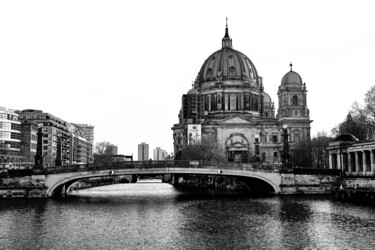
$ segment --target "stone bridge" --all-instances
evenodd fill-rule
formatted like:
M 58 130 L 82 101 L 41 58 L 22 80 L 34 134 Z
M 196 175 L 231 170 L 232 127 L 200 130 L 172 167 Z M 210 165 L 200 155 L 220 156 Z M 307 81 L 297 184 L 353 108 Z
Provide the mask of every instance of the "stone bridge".
M 277 169 L 270 166 L 266 166 L 256 167 L 256 165 L 246 164 L 214 163 L 207 163 L 195 161 L 134 161 L 130 162 L 118 162 L 94 164 L 71 165 L 53 168 L 44 171 L 48 197 L 57 196 L 61 194 L 64 190 L 68 190 L 72 184 L 80 180 L 95 177 L 126 175 L 156 175 L 175 174 L 216 175 L 242 177 L 258 179 L 267 184 L 271 187 L 275 194 L 280 194 L 281 175 Z

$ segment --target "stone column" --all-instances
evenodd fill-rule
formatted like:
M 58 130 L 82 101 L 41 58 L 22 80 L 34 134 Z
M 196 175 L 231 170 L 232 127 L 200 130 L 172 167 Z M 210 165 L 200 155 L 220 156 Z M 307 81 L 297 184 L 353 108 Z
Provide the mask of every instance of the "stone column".
M 374 175 L 375 173 L 375 163 L 374 156 L 375 158 L 374 151 L 372 150 L 370 150 L 370 157 L 371 171 L 371 175 Z
M 342 169 L 342 160 L 341 162 L 342 159 L 340 151 L 337 155 L 337 169 L 343 170 Z
M 329 169 L 333 169 L 333 165 L 331 164 L 333 164 L 332 159 L 332 154 L 329 154 Z
M 348 172 L 350 175 L 352 171 L 350 170 L 352 170 L 351 161 L 351 154 L 349 151 L 347 154 L 347 166 Z
M 367 170 L 366 161 L 367 156 L 366 158 L 366 152 L 364 151 L 362 151 L 362 159 L 363 171 L 363 175 L 366 175 L 366 168 Z
M 355 160 L 356 166 L 356 174 L 360 173 L 359 172 L 359 164 L 360 166 L 359 157 L 359 153 L 361 152 L 357 151 L 355 153 L 356 162 Z

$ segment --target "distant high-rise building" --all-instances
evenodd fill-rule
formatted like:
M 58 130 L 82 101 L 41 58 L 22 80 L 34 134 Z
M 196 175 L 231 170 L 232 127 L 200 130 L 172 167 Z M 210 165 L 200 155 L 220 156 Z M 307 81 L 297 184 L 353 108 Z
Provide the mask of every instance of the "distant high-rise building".
M 4 167 L 8 167 L 11 165 L 16 166 L 25 159 L 20 155 L 21 146 L 21 123 L 18 118 L 18 115 L 15 110 L 2 107 L 0 107 L 0 170 Z
M 140 161 L 144 161 L 149 159 L 149 145 L 145 143 L 140 143 L 142 144 L 138 144 L 138 160 Z
M 166 151 L 166 150 L 161 149 L 160 147 L 156 147 L 153 151 L 153 160 L 165 160 L 165 159 L 168 155 Z
M 105 153 L 107 155 L 118 155 L 118 147 L 114 145 L 110 144 L 112 145 L 108 145 L 106 148 Z

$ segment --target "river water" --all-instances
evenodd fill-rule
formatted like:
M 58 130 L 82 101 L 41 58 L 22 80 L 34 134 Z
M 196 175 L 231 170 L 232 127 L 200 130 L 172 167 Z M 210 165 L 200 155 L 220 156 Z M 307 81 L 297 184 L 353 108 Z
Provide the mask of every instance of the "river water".
M 137 184 L 121 184 L 77 191 L 65 199 L 0 200 L 0 249 L 375 249 L 375 207 L 350 204 L 333 201 L 328 197 L 311 196 L 307 197 L 297 196 L 258 198 L 209 194 L 184 193 L 176 190 L 168 184 L 160 183 L 141 183 Z

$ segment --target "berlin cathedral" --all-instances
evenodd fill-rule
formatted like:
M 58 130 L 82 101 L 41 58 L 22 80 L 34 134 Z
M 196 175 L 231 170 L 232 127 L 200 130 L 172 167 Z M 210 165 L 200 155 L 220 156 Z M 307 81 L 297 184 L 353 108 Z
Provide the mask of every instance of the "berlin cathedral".
M 222 40 L 222 48 L 211 54 L 205 61 L 201 67 L 192 89 L 182 96 L 182 105 L 179 115 L 179 123 L 173 125 L 174 154 L 177 160 L 184 147 L 191 144 L 200 143 L 203 139 L 211 138 L 218 146 L 229 162 L 251 162 L 252 157 L 258 157 L 264 161 L 276 163 L 281 161 L 282 139 L 282 128 L 287 128 L 289 141 L 291 145 L 297 142 L 310 139 L 310 120 L 306 97 L 307 91 L 300 75 L 292 70 L 292 64 L 290 64 L 290 71 L 283 76 L 278 91 L 278 105 L 277 114 L 275 114 L 275 107 L 270 95 L 266 93 L 262 79 L 252 61 L 244 54 L 232 48 L 232 40 L 229 35 L 228 25 L 226 25 L 225 34 Z

